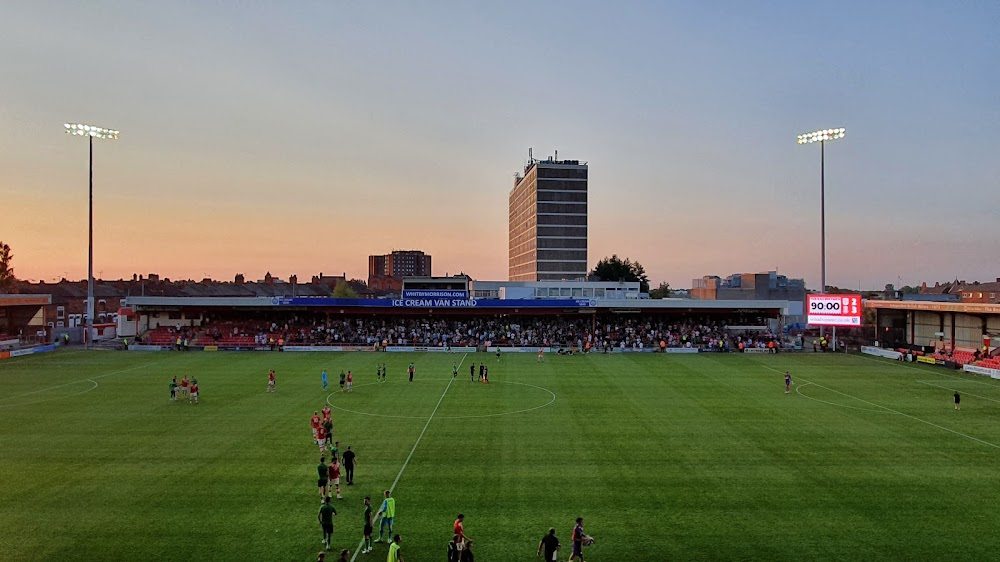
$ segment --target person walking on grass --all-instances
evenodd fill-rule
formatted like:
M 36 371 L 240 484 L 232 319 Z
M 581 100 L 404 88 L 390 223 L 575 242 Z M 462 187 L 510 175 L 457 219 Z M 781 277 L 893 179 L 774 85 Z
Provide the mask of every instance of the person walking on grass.
M 321 500 L 327 497 L 328 467 L 325 461 L 325 457 L 321 457 L 320 463 L 317 467 L 318 477 L 317 485 L 319 489 L 319 493 L 321 497 Z
M 961 399 L 960 394 L 957 390 L 954 393 L 954 400 L 955 410 L 960 410 L 960 403 Z
M 344 371 L 342 370 L 339 376 L 339 380 L 340 390 L 341 393 L 344 393 L 345 389 L 346 379 L 346 375 Z
M 544 550 L 544 560 L 548 562 L 556 562 L 561 545 L 558 539 L 555 535 L 556 531 L 555 528 L 550 528 L 548 532 L 541 540 L 536 553 L 536 557 L 542 555 Z
M 352 451 L 351 446 L 347 446 L 346 450 L 343 454 L 343 464 L 345 472 L 346 484 L 347 486 L 353 485 L 355 462 L 356 464 L 356 454 Z
M 571 534 L 572 544 L 572 552 L 568 562 L 570 562 L 579 557 L 580 562 L 584 562 L 583 547 L 585 543 L 589 544 L 593 542 L 592 538 L 585 534 L 583 526 L 584 518 L 576 518 L 576 524 Z
M 786 387 L 785 393 L 788 394 L 790 393 L 791 379 L 790 373 L 791 372 L 787 371 L 784 374 L 784 379 Z
M 322 544 L 327 551 L 331 549 L 333 526 L 333 516 L 337 514 L 335 508 L 331 505 L 329 496 L 323 497 L 323 502 L 319 510 L 317 517 L 322 529 L 323 535 Z
M 340 490 L 340 476 L 341 468 L 339 460 L 335 452 L 328 467 L 329 481 L 334 487 L 337 499 L 343 499 Z
M 459 513 L 453 525 L 453 532 L 455 536 L 456 549 L 460 555 L 465 549 L 467 538 L 464 532 L 464 514 Z
M 327 372 L 324 368 L 321 373 L 321 378 L 322 388 L 325 392 L 328 386 L 328 381 Z
M 333 423 L 331 418 L 327 418 L 322 422 L 321 426 L 325 431 L 325 436 L 324 447 L 329 447 L 332 451 L 333 443 Z

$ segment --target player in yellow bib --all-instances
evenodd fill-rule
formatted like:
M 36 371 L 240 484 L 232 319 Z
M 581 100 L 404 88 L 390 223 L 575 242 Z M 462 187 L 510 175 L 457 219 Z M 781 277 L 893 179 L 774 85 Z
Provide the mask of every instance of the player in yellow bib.
M 393 540 L 389 547 L 387 562 L 404 562 L 401 552 L 401 538 L 398 534 L 393 537 Z
M 381 514 L 379 533 L 379 537 L 373 542 L 381 542 L 383 534 L 383 530 L 387 525 L 388 529 L 387 537 L 392 537 L 395 511 L 395 498 L 391 498 L 391 492 L 387 489 L 384 493 L 385 498 L 379 511 Z

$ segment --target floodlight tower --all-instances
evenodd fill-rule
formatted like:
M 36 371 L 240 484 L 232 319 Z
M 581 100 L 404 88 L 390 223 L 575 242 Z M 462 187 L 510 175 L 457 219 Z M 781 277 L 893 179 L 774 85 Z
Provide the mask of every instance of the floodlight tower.
M 816 142 L 820 142 L 821 150 L 821 292 L 825 294 L 826 288 L 826 255 L 825 232 L 825 142 L 844 138 L 846 132 L 846 128 L 834 128 L 815 131 L 803 134 L 797 135 L 797 144 L 810 144 Z M 823 334 L 823 328 L 821 325 L 820 330 L 821 337 Z
M 119 131 L 90 125 L 66 123 L 64 127 L 67 134 L 88 137 L 89 147 L 89 187 L 88 252 L 88 288 L 86 322 L 85 346 L 88 350 L 93 329 L 94 313 L 95 313 L 93 268 L 93 138 L 113 140 L 118 139 Z

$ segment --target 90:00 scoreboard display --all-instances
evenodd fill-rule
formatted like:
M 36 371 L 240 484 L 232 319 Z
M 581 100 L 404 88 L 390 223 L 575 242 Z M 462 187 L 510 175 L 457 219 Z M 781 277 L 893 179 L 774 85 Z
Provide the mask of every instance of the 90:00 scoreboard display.
M 818 326 L 831 326 L 860 327 L 862 314 L 862 299 L 860 295 L 848 294 L 812 294 L 807 296 L 808 318 L 808 324 Z

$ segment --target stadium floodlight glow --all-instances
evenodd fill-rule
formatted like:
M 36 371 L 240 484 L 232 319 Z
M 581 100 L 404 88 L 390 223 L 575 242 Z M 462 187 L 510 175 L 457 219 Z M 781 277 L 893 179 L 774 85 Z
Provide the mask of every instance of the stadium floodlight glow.
M 846 132 L 846 128 L 834 128 L 832 129 L 826 129 L 798 135 L 797 140 L 797 144 L 806 144 L 816 142 L 824 142 L 844 138 Z
M 64 129 L 66 133 L 75 136 L 83 136 L 88 138 L 89 148 L 89 209 L 88 232 L 88 287 L 87 302 L 85 345 L 88 349 L 93 330 L 95 307 L 93 269 L 93 138 L 113 140 L 118 139 L 119 131 L 102 127 L 76 123 L 64 123 Z
M 846 129 L 842 127 L 838 128 L 825 129 L 797 135 L 797 144 L 810 144 L 818 141 L 821 146 L 821 288 L 821 293 L 826 294 L 826 254 L 825 231 L 825 142 L 845 138 Z M 836 330 L 834 326 L 834 347 L 836 350 Z M 824 328 L 820 325 L 820 335 L 823 336 Z
M 103 139 L 107 139 L 116 140 L 120 132 L 116 130 L 100 127 L 82 124 L 72 124 L 68 123 L 64 124 L 65 132 L 72 135 L 95 137 Z

